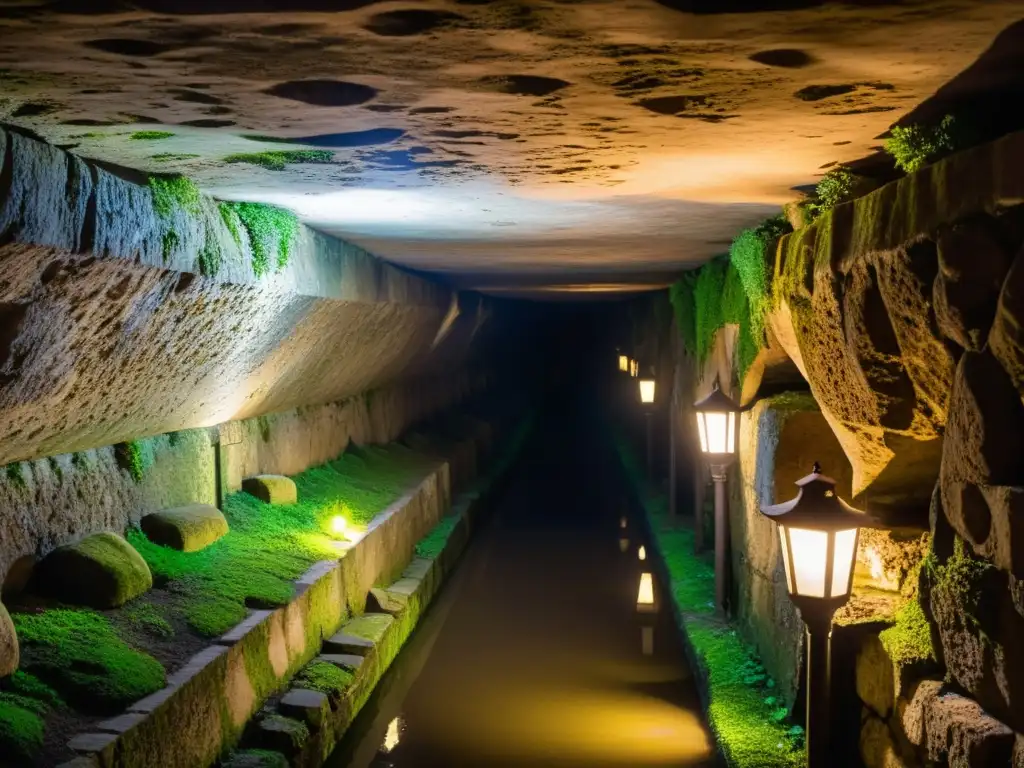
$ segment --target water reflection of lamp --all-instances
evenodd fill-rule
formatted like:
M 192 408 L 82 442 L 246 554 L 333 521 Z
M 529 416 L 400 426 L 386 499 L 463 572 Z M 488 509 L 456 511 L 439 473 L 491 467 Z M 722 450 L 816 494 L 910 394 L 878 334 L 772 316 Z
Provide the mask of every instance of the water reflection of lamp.
M 637 600 L 637 611 L 641 613 L 650 613 L 656 611 L 656 606 L 652 574 L 649 572 L 642 572 L 640 578 Z
M 390 753 L 399 743 L 401 734 L 401 718 L 396 716 L 389 724 L 381 750 L 386 753 Z
M 716 609 L 725 612 L 727 596 L 727 553 L 728 531 L 726 482 L 728 466 L 734 461 L 737 448 L 740 407 L 720 390 L 717 383 L 712 393 L 694 405 L 696 416 L 701 449 L 709 465 L 715 488 L 714 526 L 715 534 Z M 702 530 L 703 522 L 699 518 L 695 524 L 698 531 Z
M 637 360 L 630 360 L 630 375 L 633 377 L 637 377 L 639 372 L 639 364 Z
M 644 545 L 641 545 L 638 550 L 638 558 L 641 562 L 646 560 L 646 551 Z
M 866 516 L 840 500 L 835 493 L 835 481 L 821 474 L 820 466 L 815 462 L 812 473 L 796 482 L 800 490 L 795 498 L 785 503 L 762 507 L 762 513 L 777 522 L 789 595 L 805 622 L 808 641 L 807 677 L 807 748 L 809 768 L 819 768 L 833 763 L 829 751 L 830 644 L 833 612 L 849 600 L 860 526 L 866 523 Z
M 624 553 L 628 550 L 629 546 L 629 539 L 624 537 L 619 539 L 619 544 L 620 552 Z

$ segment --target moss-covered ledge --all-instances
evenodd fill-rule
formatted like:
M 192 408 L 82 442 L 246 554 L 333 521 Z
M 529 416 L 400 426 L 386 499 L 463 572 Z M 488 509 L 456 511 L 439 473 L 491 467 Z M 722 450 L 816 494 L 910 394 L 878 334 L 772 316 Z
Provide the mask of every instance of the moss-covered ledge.
M 644 472 L 635 455 L 625 441 L 617 440 L 617 447 L 627 479 L 650 533 L 650 560 L 662 585 L 667 585 L 670 598 L 667 602 L 674 614 L 722 760 L 726 765 L 738 768 L 796 768 L 804 764 L 802 727 L 789 722 L 789 711 L 754 649 L 745 643 L 734 626 L 716 617 L 714 609 L 714 567 L 709 559 L 695 555 L 693 531 L 672 523 L 664 496 L 655 494 L 644 479 Z
M 325 560 L 314 565 L 295 582 L 295 597 L 280 609 L 256 611 L 170 677 L 166 687 L 128 707 L 126 713 L 98 725 L 93 732 L 79 735 L 69 744 L 75 752 L 94 759 L 99 765 L 121 768 L 140 768 L 157 765 L 169 768 L 194 768 L 211 765 L 239 739 L 248 721 L 270 695 L 281 688 L 292 675 L 318 653 L 323 638 L 331 636 L 348 616 L 362 612 L 370 589 L 377 583 L 389 583 L 413 557 L 415 544 L 443 518 L 448 490 L 448 464 L 437 464 L 416 487 L 375 517 L 360 540 L 338 560 Z

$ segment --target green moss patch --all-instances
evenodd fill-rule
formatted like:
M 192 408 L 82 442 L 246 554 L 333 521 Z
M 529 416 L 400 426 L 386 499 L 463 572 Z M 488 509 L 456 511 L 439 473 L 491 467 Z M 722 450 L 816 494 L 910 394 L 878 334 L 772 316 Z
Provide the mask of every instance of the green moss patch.
M 154 209 L 158 215 L 164 218 L 170 217 L 179 208 L 193 215 L 199 214 L 201 210 L 202 195 L 197 185 L 190 179 L 184 176 L 151 176 L 148 181 L 153 200 Z
M 443 551 L 446 544 L 459 519 L 457 515 L 449 515 L 444 518 L 422 539 L 418 542 L 415 548 L 415 554 L 420 557 L 429 558 L 435 558 Z
M 337 701 L 345 690 L 350 686 L 354 679 L 353 674 L 330 663 L 326 662 L 314 661 L 301 670 L 294 680 L 297 687 L 318 691 Z
M 427 459 L 399 446 L 366 449 L 358 456 L 349 452 L 338 459 L 295 476 L 300 502 L 288 505 L 269 505 L 246 493 L 235 493 L 226 499 L 223 512 L 229 523 L 229 532 L 211 546 L 197 552 L 185 553 L 153 544 L 139 531 L 129 532 L 129 541 L 138 549 L 156 577 L 183 598 L 186 621 L 202 635 L 215 636 L 228 630 L 246 616 L 246 606 L 285 604 L 293 594 L 293 581 L 317 560 L 337 558 L 339 554 L 331 524 L 334 517 L 341 515 L 351 529 L 364 526 L 423 477 L 429 465 Z
M 174 632 L 173 627 L 157 607 L 150 603 L 136 601 L 125 607 L 118 617 L 131 630 L 159 638 L 168 638 L 173 636 Z
M 189 160 L 201 157 L 200 155 L 188 153 L 159 153 L 151 156 L 151 159 L 157 162 L 169 162 Z
M 888 655 L 896 665 L 901 666 L 917 662 L 935 661 L 935 656 L 929 623 L 918 600 L 914 599 L 909 601 L 897 612 L 895 625 L 879 633 L 879 638 Z
M 952 115 L 946 115 L 938 124 L 913 124 L 905 126 L 894 126 L 891 130 L 891 137 L 883 142 L 883 149 L 894 158 L 897 168 L 909 173 L 918 170 L 927 164 L 954 152 L 958 147 L 955 128 L 956 122 Z
M 236 751 L 222 764 L 222 768 L 290 768 L 287 758 L 281 753 L 269 750 L 254 749 Z
M 275 171 L 283 171 L 288 164 L 331 163 L 333 159 L 333 153 L 325 150 L 281 150 L 279 151 L 266 151 L 255 153 L 239 153 L 230 155 L 224 158 L 224 162 L 231 163 L 242 163 L 256 165 Z
M 241 202 L 224 204 L 237 216 L 249 237 L 252 256 L 252 267 L 256 276 L 261 277 L 271 271 L 271 255 L 276 253 L 276 269 L 280 269 L 288 264 L 293 243 L 299 232 L 299 221 L 295 214 L 288 210 L 265 204 Z
M 129 139 L 136 141 L 152 141 L 169 139 L 176 134 L 167 131 L 151 130 L 142 130 L 129 134 Z
M 694 652 L 707 686 L 708 721 L 729 764 L 749 768 L 794 768 L 805 765 L 802 726 L 790 724 L 787 710 L 775 693 L 775 685 L 764 669 L 754 649 L 743 640 L 733 626 L 716 618 L 714 611 L 714 567 L 711 558 L 694 554 L 694 532 L 673 525 L 664 496 L 650 495 L 644 480 L 644 471 L 636 457 L 623 441 L 617 447 L 629 480 L 638 491 L 654 536 L 654 543 L 663 557 L 670 576 L 669 590 L 681 620 L 681 628 Z
M 40 614 L 12 613 L 22 650 L 22 669 L 43 681 L 71 703 L 86 707 L 91 711 L 113 712 L 163 687 L 165 683 L 164 669 L 155 659 L 128 646 L 119 636 L 107 618 L 91 610 L 53 609 Z
M 44 727 L 41 717 L 36 713 L 8 701 L 0 700 L 0 751 L 5 761 L 10 758 L 14 765 L 32 765 L 35 757 L 42 748 Z

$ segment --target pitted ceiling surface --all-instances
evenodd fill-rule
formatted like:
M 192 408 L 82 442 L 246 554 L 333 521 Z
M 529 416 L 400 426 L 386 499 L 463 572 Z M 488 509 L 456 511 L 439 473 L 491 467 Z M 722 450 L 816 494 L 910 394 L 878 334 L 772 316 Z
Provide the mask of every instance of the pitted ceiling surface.
M 647 289 L 724 250 L 738 229 L 771 214 L 833 164 L 870 154 L 890 125 L 975 61 L 1003 29 L 1024 16 L 1023 2 L 924 1 L 823 3 L 806 0 L 737 3 L 730 0 L 332 0 L 57 0 L 0 0 L 0 121 L 34 131 L 80 155 L 152 173 L 184 173 L 217 197 L 272 202 L 292 208 L 309 224 L 347 238 L 396 263 L 447 275 L 457 283 L 504 293 Z M 265 168 L 251 154 L 316 150 L 304 157 L 275 155 Z

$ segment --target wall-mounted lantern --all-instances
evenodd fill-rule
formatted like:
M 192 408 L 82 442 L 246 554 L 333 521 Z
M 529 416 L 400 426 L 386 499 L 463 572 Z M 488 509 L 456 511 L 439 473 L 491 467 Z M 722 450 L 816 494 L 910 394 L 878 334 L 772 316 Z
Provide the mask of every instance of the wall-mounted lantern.
M 740 406 L 723 393 L 717 384 L 711 394 L 694 404 L 701 450 L 709 465 L 715 488 L 714 520 L 715 544 L 716 607 L 719 612 L 725 613 L 728 591 L 727 580 L 729 571 L 727 565 L 728 531 L 727 498 L 726 487 L 728 466 L 736 459 Z M 697 510 L 695 525 L 696 531 L 703 531 L 703 510 Z M 698 542 L 702 536 L 696 536 Z
M 619 354 L 618 357 L 618 362 L 619 370 L 626 373 L 629 369 L 629 359 L 627 355 Z
M 818 768 L 835 763 L 829 753 L 830 685 L 830 642 L 834 612 L 849 600 L 860 528 L 869 521 L 865 514 L 852 508 L 836 496 L 834 480 L 822 474 L 816 462 L 811 474 L 797 481 L 799 492 L 795 498 L 787 502 L 761 508 L 761 512 L 777 523 L 789 595 L 805 622 L 808 642 L 807 675 L 807 719 L 806 723 L 808 768 Z

